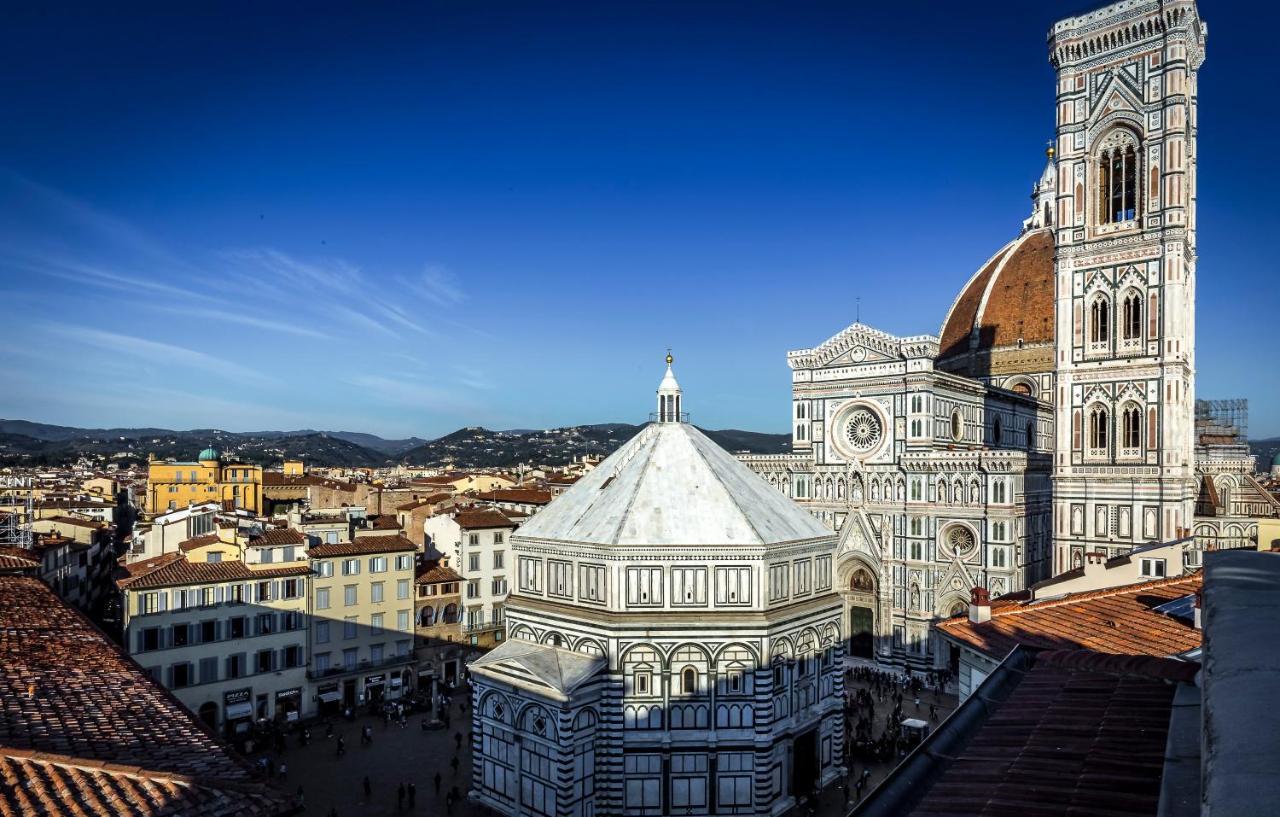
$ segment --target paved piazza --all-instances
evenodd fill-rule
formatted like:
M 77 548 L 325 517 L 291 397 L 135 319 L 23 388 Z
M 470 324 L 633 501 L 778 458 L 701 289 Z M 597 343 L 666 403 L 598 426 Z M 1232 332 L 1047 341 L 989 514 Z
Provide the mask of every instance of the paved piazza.
M 325 817 L 335 810 L 338 817 L 416 814 L 446 815 L 446 794 L 453 785 L 463 794 L 450 813 L 458 817 L 493 817 L 494 813 L 467 800 L 466 792 L 470 779 L 471 756 L 468 738 L 471 724 L 470 713 L 461 712 L 462 693 L 457 693 L 449 707 L 450 729 L 424 732 L 420 726 L 425 714 L 410 714 L 407 727 L 385 726 L 380 718 L 360 717 L 353 722 L 340 718 L 334 719 L 334 737 L 325 740 L 323 724 L 313 726 L 310 746 L 299 748 L 295 737 L 290 737 L 285 754 L 265 753 L 277 763 L 287 763 L 287 781 L 275 780 L 276 785 L 293 795 L 301 784 L 307 812 Z M 843 792 L 835 784 L 821 794 L 818 812 L 823 817 L 839 817 L 847 812 Z M 400 783 L 413 782 L 417 788 L 416 808 L 398 809 L 397 790 Z M 904 700 L 904 717 L 928 718 L 928 705 L 936 699 L 928 690 L 921 695 L 921 712 L 917 715 L 912 699 Z M 956 707 L 955 694 L 944 694 L 937 704 L 938 719 L 931 724 L 935 726 Z M 872 764 L 870 781 L 863 791 L 864 795 L 885 776 L 894 764 Z M 877 734 L 882 730 L 886 717 L 893 708 L 891 699 L 876 703 Z M 361 727 L 370 726 L 374 742 L 369 746 L 360 746 Z M 863 765 L 853 761 L 848 780 L 852 784 L 863 771 Z M 337 736 L 346 738 L 346 756 L 336 757 Z M 365 798 L 361 782 L 367 774 L 371 784 L 371 797 Z M 434 792 L 434 774 L 441 774 L 442 783 L 439 795 Z M 847 680 L 849 693 L 867 685 Z M 460 763 L 455 777 L 451 762 L 456 753 Z M 455 752 L 457 732 L 463 735 L 461 750 Z M 851 785 L 847 808 L 857 802 Z M 265 755 L 261 752 L 253 754 L 254 760 Z

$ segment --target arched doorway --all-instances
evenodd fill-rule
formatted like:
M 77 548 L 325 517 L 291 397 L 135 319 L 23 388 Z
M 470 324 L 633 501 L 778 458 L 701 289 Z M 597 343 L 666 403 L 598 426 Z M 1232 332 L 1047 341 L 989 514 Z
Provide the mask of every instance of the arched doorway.
M 213 702 L 207 702 L 200 707 L 198 711 L 198 716 L 202 722 L 212 729 L 216 729 L 218 714 L 218 705 Z
M 858 567 L 850 577 L 848 589 L 849 609 L 848 656 L 870 660 L 874 658 L 875 606 L 875 579 L 866 567 Z

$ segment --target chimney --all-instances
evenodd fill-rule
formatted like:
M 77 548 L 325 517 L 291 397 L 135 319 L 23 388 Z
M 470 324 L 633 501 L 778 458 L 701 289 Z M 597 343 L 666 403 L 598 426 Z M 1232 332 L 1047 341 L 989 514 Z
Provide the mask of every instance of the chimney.
M 969 620 L 973 623 L 983 623 L 989 621 L 991 617 L 990 598 L 988 590 L 981 586 L 975 586 L 971 592 L 971 600 L 969 608 Z
M 1194 611 L 1194 628 L 1198 630 L 1203 630 L 1202 621 L 1202 598 L 1203 590 L 1195 592 Z

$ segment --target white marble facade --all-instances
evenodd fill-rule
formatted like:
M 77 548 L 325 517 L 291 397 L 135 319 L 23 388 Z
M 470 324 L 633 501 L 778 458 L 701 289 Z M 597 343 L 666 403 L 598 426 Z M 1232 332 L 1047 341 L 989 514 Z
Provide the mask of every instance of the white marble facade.
M 1004 594 L 1081 564 L 1087 552 L 1116 555 L 1148 542 L 1178 539 L 1196 528 L 1206 541 L 1245 542 L 1251 529 L 1230 504 L 1212 519 L 1196 517 L 1197 470 L 1235 491 L 1252 464 L 1199 461 L 1194 446 L 1195 145 L 1197 72 L 1203 60 L 1206 29 L 1192 0 L 1128 0 L 1057 22 L 1049 34 L 1050 60 L 1056 71 L 1057 128 L 1022 234 L 999 250 L 965 284 L 936 336 L 897 337 L 857 323 L 817 347 L 788 354 L 793 384 L 793 454 L 741 457 L 748 465 L 838 533 L 837 584 L 845 600 L 844 629 L 850 654 L 909 669 L 946 665 L 951 660 L 929 643 L 929 622 L 962 608 L 976 584 Z

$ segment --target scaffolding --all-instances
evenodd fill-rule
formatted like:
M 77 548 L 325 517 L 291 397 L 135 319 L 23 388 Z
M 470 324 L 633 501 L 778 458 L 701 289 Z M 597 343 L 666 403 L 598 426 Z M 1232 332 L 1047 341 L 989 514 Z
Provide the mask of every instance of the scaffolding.
M 33 502 L 33 484 L 30 478 L 22 477 L 0 477 L 0 546 L 16 548 L 30 548 L 33 542 L 31 524 L 34 515 Z
M 1195 400 L 1195 428 L 1197 443 L 1203 445 L 1246 444 L 1248 439 L 1248 400 L 1243 398 L 1211 400 Z

